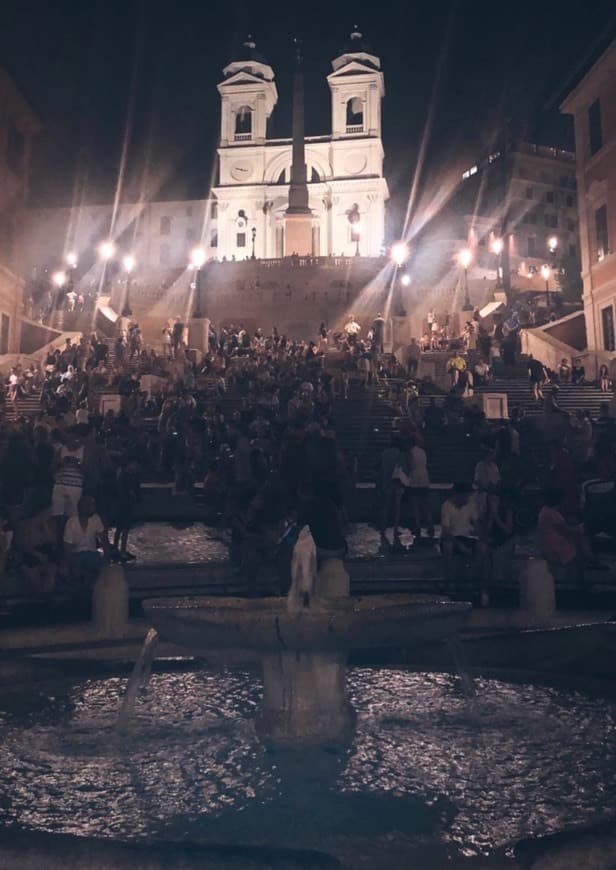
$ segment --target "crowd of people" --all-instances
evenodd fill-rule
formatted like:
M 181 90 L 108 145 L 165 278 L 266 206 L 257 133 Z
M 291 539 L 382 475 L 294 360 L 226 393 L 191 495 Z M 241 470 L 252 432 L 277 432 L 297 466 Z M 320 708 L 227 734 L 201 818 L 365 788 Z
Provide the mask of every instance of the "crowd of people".
M 333 335 L 322 322 L 312 340 L 290 340 L 274 327 L 269 334 L 230 325 L 211 330 L 206 354 L 188 352 L 186 325 L 176 316 L 162 326 L 159 350 L 145 346 L 138 324 L 128 317 L 118 318 L 116 337 L 108 341 L 93 333 L 50 353 L 40 366 L 16 367 L 8 378 L 4 401 L 15 413 L 5 415 L 0 431 L 1 502 L 0 583 L 7 573 L 19 577 L 28 592 L 47 596 L 60 583 L 87 589 L 105 559 L 130 562 L 129 535 L 141 494 L 141 479 L 172 481 L 174 494 L 200 492 L 210 521 L 229 531 L 232 559 L 253 593 L 262 564 L 276 564 L 284 589 L 295 528 L 308 521 L 320 555 L 343 552 L 356 479 L 356 458 L 344 452 L 337 441 L 334 401 L 374 383 L 386 385 L 397 421 L 394 438 L 382 456 L 375 516 L 384 552 L 401 550 L 400 525 L 407 509 L 414 538 L 434 540 L 434 517 L 428 468 L 432 434 L 445 428 L 482 446 L 484 454 L 471 481 L 459 481 L 443 506 L 441 547 L 449 579 L 455 576 L 460 560 L 470 560 L 485 586 L 493 570 L 493 555 L 513 541 L 513 483 L 522 481 L 529 465 L 524 455 L 526 423 L 521 414 L 495 428 L 474 405 L 464 402 L 469 390 L 468 371 L 487 381 L 492 372 L 482 356 L 470 367 L 468 350 L 455 351 L 450 363 L 452 391 L 442 402 L 432 398 L 426 407 L 419 400 L 422 388 L 416 377 L 422 350 L 413 339 L 404 365 L 383 352 L 385 323 L 380 314 L 365 330 L 352 314 L 341 331 Z M 597 438 L 588 414 L 567 419 L 558 432 L 542 435 L 551 452 L 543 483 L 563 488 L 562 522 L 579 528 L 579 473 L 596 462 L 607 476 L 614 475 L 611 431 Z M 39 409 L 35 415 L 20 416 L 20 403 L 27 396 L 39 396 Z M 508 336 L 478 333 L 487 355 Z M 324 365 L 329 349 L 335 350 L 336 365 Z M 385 534 L 390 521 L 394 524 L 391 544 Z

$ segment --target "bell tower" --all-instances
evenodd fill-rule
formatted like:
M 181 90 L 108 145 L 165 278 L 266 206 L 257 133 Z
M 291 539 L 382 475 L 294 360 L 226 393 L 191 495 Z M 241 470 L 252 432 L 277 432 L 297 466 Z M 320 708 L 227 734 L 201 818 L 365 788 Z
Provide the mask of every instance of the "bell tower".
M 263 144 L 266 138 L 267 120 L 270 116 L 278 98 L 277 90 L 274 80 L 274 73 L 266 58 L 257 51 L 253 38 L 249 35 L 235 59 L 223 69 L 224 79 L 217 87 L 221 98 L 221 120 L 220 147 Z
M 384 95 L 384 81 L 379 58 L 373 54 L 362 33 L 355 26 L 341 54 L 332 61 L 333 72 L 329 74 L 328 79 L 332 101 L 332 138 L 337 139 L 364 136 L 381 137 L 381 101 Z

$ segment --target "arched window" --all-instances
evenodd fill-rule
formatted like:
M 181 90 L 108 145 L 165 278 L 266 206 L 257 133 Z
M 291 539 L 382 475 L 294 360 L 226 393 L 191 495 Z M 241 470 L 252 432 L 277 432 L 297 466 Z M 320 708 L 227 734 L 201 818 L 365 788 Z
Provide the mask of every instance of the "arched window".
M 358 127 L 363 128 L 364 121 L 363 106 L 362 100 L 358 97 L 352 97 L 347 101 L 346 108 L 346 123 L 347 127 Z
M 252 132 L 252 110 L 247 106 L 242 106 L 236 111 L 235 128 L 235 135 L 250 135 Z
M 276 183 L 279 184 L 285 184 L 286 182 L 286 169 L 283 169 L 278 178 Z
M 311 183 L 318 183 L 322 180 L 321 179 L 320 175 L 317 169 L 313 166 L 309 169 L 311 169 L 310 179 Z

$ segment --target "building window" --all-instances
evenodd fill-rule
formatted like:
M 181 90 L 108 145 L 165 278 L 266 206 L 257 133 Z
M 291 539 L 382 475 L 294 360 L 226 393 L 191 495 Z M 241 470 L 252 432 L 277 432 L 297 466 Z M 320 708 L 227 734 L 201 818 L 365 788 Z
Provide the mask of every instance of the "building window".
M 526 198 L 532 200 L 534 197 L 534 190 L 532 186 L 527 186 L 526 189 Z
M 363 102 L 359 97 L 351 97 L 346 104 L 346 120 L 347 132 L 357 132 L 363 130 L 364 121 Z M 349 130 L 349 128 L 359 128 L 358 130 L 354 129 Z
M 576 228 L 576 224 L 575 220 L 571 219 L 568 219 L 567 224 L 567 228 L 569 232 L 575 232 Z
M 211 202 L 210 207 L 210 215 L 211 219 L 217 219 L 218 215 L 218 202 L 215 200 Z
M 9 350 L 10 319 L 10 317 L 3 313 L 0 319 L 0 354 L 7 354 Z
M 544 223 L 546 227 L 551 228 L 558 228 L 558 219 L 556 215 L 545 214 L 544 219 Z
M 548 203 L 554 203 L 554 192 L 552 191 L 547 191 L 545 195 L 545 201 Z
M 237 111 L 235 119 L 235 135 L 250 137 L 252 130 L 252 111 L 249 106 L 242 106 Z
M 607 206 L 604 205 L 595 211 L 595 229 L 596 243 L 597 259 L 602 260 L 609 252 L 608 226 L 607 217 Z
M 577 250 L 577 246 L 574 244 L 570 243 L 569 246 L 569 257 L 573 259 L 573 258 L 577 258 L 578 255 Z
M 311 167 L 311 171 L 310 178 L 311 183 L 317 183 L 321 182 L 321 178 L 317 170 L 313 167 Z
M 240 248 L 244 248 L 246 245 L 246 234 L 243 232 L 241 232 L 236 234 L 236 247 Z
M 190 227 L 186 229 L 186 240 L 190 242 L 194 241 L 195 237 L 195 232 L 193 228 Z
M 171 218 L 167 216 L 163 216 L 160 220 L 160 235 L 166 236 L 171 234 Z
M 168 266 L 170 262 L 170 249 L 169 245 L 165 244 L 161 244 L 159 252 L 159 262 L 160 266 Z
M 575 198 L 573 194 L 568 194 L 566 197 L 566 203 L 567 207 L 574 207 L 575 203 Z
M 607 351 L 613 351 L 616 349 L 615 345 L 614 320 L 613 307 L 611 306 L 602 309 L 601 313 L 603 337 L 603 349 Z
M 597 98 L 588 109 L 588 120 L 589 134 L 590 154 L 593 155 L 599 151 L 603 144 L 602 135 L 601 109 L 599 100 Z
M 217 248 L 218 246 L 218 234 L 216 230 L 212 230 L 210 233 L 210 247 L 213 248 Z
M 530 235 L 527 239 L 527 255 L 530 257 L 536 257 L 537 242 L 536 237 Z

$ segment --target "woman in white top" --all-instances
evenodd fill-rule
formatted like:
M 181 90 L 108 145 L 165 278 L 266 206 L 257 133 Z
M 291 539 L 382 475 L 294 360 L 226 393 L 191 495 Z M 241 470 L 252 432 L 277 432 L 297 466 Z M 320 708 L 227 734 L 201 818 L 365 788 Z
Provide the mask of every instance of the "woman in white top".
M 413 525 L 413 534 L 418 540 L 421 536 L 422 524 L 426 526 L 429 539 L 434 537 L 434 527 L 430 503 L 430 479 L 427 464 L 427 455 L 423 447 L 419 445 L 416 438 L 411 438 L 408 450 L 408 487 Z

